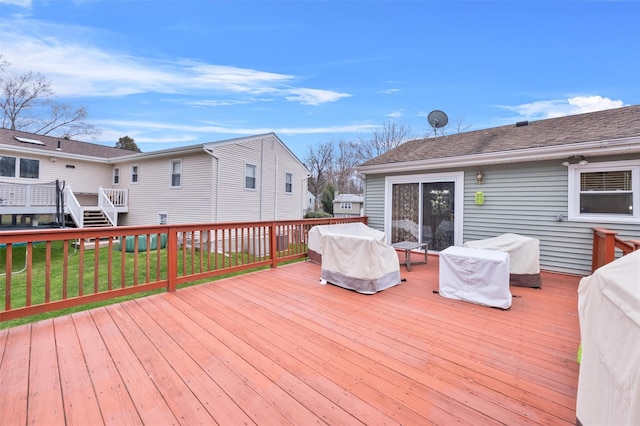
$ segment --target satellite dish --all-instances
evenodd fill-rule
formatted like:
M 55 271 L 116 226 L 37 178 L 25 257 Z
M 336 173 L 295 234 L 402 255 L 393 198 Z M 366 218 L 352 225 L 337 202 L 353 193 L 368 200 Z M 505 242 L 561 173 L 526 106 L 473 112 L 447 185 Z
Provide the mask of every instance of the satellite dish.
M 428 121 L 431 126 L 435 129 L 441 128 L 445 126 L 448 122 L 448 118 L 446 114 L 442 111 L 438 110 L 434 110 L 428 114 Z

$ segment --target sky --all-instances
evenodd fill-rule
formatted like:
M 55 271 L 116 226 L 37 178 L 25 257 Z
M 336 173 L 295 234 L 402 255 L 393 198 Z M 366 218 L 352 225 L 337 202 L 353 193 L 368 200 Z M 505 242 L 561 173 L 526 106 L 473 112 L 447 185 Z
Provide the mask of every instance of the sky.
M 114 147 L 120 137 L 129 136 L 145 152 L 273 132 L 304 162 L 310 148 L 322 143 L 366 139 L 387 123 L 402 125 L 418 138 L 435 134 L 426 117 L 433 110 L 445 111 L 450 121 L 446 133 L 476 130 L 518 122 L 640 104 L 640 1 L 544 0 L 461 1 L 397 0 L 390 1 L 340 0 L 257 1 L 177 0 L 0 0 L 0 53 L 14 72 L 40 71 L 50 81 L 58 101 L 88 108 L 88 121 L 103 131 L 97 138 L 77 138 Z

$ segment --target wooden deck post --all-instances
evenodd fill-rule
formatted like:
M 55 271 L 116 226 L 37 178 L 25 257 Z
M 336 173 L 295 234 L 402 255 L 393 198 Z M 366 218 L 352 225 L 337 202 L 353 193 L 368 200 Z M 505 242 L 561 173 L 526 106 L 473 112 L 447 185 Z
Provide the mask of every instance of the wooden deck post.
M 602 228 L 597 227 L 593 229 L 594 233 L 593 240 L 592 265 L 592 273 L 598 268 L 613 261 L 615 258 L 615 241 L 617 233 L 618 232 Z
M 178 247 L 177 228 L 170 226 L 166 229 L 168 233 L 167 238 L 167 278 L 168 282 L 167 287 L 167 291 L 171 292 L 175 292 L 177 287 L 177 281 L 178 269 L 177 265 Z

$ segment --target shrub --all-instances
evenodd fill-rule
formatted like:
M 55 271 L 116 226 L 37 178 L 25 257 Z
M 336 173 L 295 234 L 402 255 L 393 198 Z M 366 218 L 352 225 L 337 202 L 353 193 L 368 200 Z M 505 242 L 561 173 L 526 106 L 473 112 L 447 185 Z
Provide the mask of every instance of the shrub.
M 330 214 L 322 211 L 313 211 L 305 214 L 304 218 L 329 218 L 334 217 Z

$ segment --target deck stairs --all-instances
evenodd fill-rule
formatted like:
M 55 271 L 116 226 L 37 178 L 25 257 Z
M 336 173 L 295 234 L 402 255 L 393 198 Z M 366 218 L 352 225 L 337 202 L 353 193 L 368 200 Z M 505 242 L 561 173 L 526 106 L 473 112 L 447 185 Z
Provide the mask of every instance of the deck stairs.
M 105 214 L 101 209 L 89 209 L 85 208 L 83 212 L 83 224 L 85 228 L 105 227 L 109 227 L 113 226 Z

